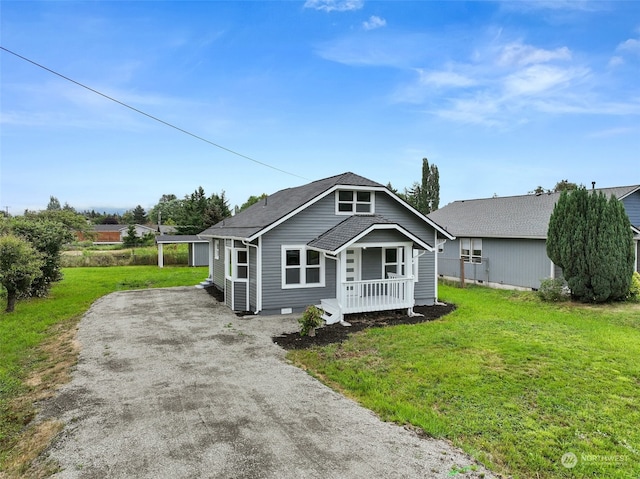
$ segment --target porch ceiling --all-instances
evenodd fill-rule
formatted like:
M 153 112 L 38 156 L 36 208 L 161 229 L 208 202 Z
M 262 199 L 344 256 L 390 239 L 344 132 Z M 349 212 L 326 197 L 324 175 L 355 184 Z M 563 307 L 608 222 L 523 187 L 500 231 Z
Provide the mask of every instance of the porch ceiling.
M 355 215 L 349 217 L 307 244 L 308 247 L 326 252 L 330 254 L 335 255 L 352 245 L 372 231 L 378 229 L 395 229 L 422 248 L 433 251 L 432 247 L 408 231 L 400 225 L 389 220 L 379 215 Z

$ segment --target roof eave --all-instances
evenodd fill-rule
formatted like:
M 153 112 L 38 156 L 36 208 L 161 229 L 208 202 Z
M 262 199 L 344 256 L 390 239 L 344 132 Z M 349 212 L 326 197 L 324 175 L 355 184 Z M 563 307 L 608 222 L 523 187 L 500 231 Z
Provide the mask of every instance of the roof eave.
M 398 224 L 392 223 L 380 223 L 372 225 L 346 242 L 335 250 L 328 250 L 316 247 L 308 247 L 311 249 L 331 255 L 336 256 L 342 252 L 355 244 L 360 240 L 375 230 L 388 229 L 394 229 L 400 232 L 413 242 L 419 245 L 429 252 L 433 252 L 435 249 L 431 246 Z

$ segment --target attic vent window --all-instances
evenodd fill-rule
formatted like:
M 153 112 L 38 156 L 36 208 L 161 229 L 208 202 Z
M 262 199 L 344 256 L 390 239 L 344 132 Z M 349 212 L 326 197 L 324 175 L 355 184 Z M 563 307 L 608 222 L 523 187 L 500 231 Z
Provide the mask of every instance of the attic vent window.
M 372 214 L 374 211 L 374 195 L 372 191 L 348 190 L 341 190 L 337 192 L 336 199 L 336 214 L 348 215 L 349 214 Z

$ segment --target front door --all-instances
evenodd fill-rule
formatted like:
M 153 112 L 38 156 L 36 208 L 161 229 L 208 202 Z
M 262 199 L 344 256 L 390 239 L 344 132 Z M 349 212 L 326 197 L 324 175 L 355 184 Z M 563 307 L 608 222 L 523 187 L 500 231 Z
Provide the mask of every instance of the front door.
M 345 272 L 344 279 L 347 283 L 361 280 L 361 249 L 348 249 L 345 253 Z M 359 296 L 359 291 L 356 285 L 349 285 L 346 289 L 348 296 Z

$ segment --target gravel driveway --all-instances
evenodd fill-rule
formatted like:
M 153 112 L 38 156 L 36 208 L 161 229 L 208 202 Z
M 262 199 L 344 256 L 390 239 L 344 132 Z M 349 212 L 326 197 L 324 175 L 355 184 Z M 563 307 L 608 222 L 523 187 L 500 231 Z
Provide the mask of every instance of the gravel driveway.
M 43 406 L 41 416 L 61 418 L 67 426 L 47 454 L 62 466 L 58 478 L 103 478 L 114 477 L 159 478 L 405 478 L 494 477 L 482 469 L 464 473 L 475 462 L 444 441 L 422 439 L 407 429 L 380 421 L 373 413 L 335 392 L 284 360 L 284 350 L 271 342 L 271 336 L 298 328 L 294 317 L 238 318 L 203 290 L 192 288 L 174 288 L 113 293 L 97 301 L 81 321 L 78 336 L 82 349 L 72 381 Z

